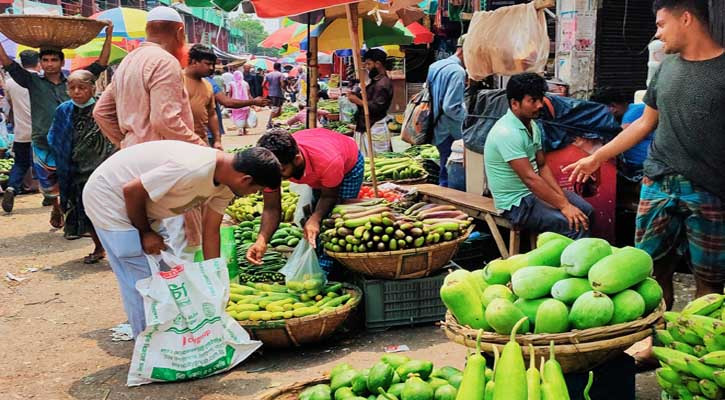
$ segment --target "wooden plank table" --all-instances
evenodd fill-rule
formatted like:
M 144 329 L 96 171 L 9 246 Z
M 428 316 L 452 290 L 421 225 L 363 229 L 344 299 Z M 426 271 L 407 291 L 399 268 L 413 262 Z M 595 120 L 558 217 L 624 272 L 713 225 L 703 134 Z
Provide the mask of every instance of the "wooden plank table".
M 492 198 L 460 191 L 453 189 L 431 184 L 414 185 L 425 201 L 438 204 L 448 204 L 453 205 L 473 218 L 485 221 L 489 228 L 493 236 L 500 253 L 503 258 L 507 258 L 511 255 L 518 254 L 520 247 L 520 231 L 512 226 L 510 222 L 499 213 L 495 206 Z M 499 226 L 510 230 L 509 245 L 508 248 L 500 232 Z

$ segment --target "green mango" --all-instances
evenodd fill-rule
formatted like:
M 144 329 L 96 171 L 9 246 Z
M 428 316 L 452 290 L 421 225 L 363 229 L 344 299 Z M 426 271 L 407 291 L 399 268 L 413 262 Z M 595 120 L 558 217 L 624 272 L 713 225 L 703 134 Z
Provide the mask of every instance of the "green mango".
M 390 365 L 384 362 L 380 362 L 373 366 L 370 370 L 367 381 L 367 388 L 370 393 L 378 393 L 380 388 L 385 389 L 391 385 L 393 379 L 394 371 Z
M 457 389 L 451 385 L 447 384 L 448 385 L 441 386 L 436 389 L 434 393 L 434 400 L 455 400 L 457 393 Z
M 420 378 L 414 375 L 405 382 L 405 386 L 402 393 L 401 400 L 434 400 L 434 393 L 432 388 Z

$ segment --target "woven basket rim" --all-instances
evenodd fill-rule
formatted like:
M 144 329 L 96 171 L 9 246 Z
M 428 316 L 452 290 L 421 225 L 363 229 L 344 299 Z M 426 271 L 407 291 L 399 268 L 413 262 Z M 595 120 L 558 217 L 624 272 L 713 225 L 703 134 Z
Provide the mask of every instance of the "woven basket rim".
M 325 253 L 334 258 L 339 259 L 372 258 L 372 257 L 376 258 L 397 256 L 413 254 L 424 253 L 454 246 L 466 240 L 473 230 L 473 225 L 470 225 L 462 235 L 453 240 L 448 241 L 418 248 L 400 250 L 379 252 L 352 253 L 350 252 L 332 252 L 325 249 Z
M 318 384 L 327 383 L 331 380 L 328 375 L 324 375 L 313 378 L 307 380 L 301 381 L 296 382 L 266 391 L 266 392 L 259 395 L 255 400 L 276 400 L 279 396 L 290 392 L 299 391 L 304 389 L 309 386 Z
M 662 320 L 666 307 L 663 300 L 658 307 L 648 315 L 637 320 L 619 324 L 581 330 L 575 330 L 558 334 L 538 334 L 516 335 L 516 341 L 522 345 L 547 345 L 553 340 L 556 345 L 577 345 L 602 341 L 625 336 L 630 334 L 648 330 Z M 475 342 L 479 330 L 461 326 L 451 312 L 447 310 L 445 318 L 440 327 L 453 335 L 462 336 Z M 481 343 L 501 345 L 508 343 L 510 336 L 490 332 L 482 332 Z
M 108 24 L 104 21 L 78 16 L 61 16 L 26 14 L 13 15 L 0 15 L 0 23 L 5 29 L 0 30 L 10 39 L 18 43 L 32 47 L 51 48 L 61 49 L 66 48 L 75 48 L 90 41 L 97 36 L 102 29 Z M 44 28 L 44 35 L 52 35 L 52 38 L 39 36 L 27 28 L 41 23 Z
M 357 286 L 344 282 L 338 282 L 342 283 L 345 290 L 354 292 L 355 294 L 354 300 L 350 303 L 344 305 L 324 314 L 317 314 L 303 317 L 299 317 L 287 319 L 264 321 L 237 321 L 242 327 L 254 330 L 269 329 L 278 329 L 286 327 L 292 327 L 304 324 L 310 321 L 321 319 L 327 319 L 342 314 L 347 314 L 358 306 L 362 298 L 362 291 Z

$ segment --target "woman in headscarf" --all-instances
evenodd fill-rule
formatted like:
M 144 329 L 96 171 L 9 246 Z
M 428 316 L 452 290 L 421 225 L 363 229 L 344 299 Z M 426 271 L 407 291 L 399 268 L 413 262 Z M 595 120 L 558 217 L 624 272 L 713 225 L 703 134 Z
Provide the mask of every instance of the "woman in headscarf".
M 116 151 L 114 145 L 102 134 L 93 117 L 93 110 L 95 102 L 95 76 L 87 70 L 78 70 L 70 74 L 67 80 L 67 89 L 71 100 L 61 103 L 56 110 L 53 122 L 48 134 L 48 142 L 55 158 L 60 191 L 60 206 L 65 215 L 64 237 L 70 241 L 90 234 L 95 245 L 94 251 L 83 259 L 85 264 L 93 264 L 105 257 L 105 252 L 83 207 L 82 196 L 83 189 L 92 172 L 107 158 Z
M 251 97 L 249 84 L 244 80 L 243 73 L 239 71 L 235 71 L 233 74 L 233 80 L 230 86 L 231 90 L 230 95 L 231 98 L 237 100 L 249 100 Z M 241 129 L 241 134 L 246 136 L 246 129 L 249 127 L 248 120 L 250 110 L 249 106 L 244 108 L 231 110 L 231 118 L 238 128 Z

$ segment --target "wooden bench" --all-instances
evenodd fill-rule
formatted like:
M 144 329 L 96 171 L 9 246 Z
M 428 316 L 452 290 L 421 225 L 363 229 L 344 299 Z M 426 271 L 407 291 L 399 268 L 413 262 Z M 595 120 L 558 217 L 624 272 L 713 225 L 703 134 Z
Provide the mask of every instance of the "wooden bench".
M 502 257 L 507 258 L 512 255 L 518 254 L 520 249 L 520 238 L 521 232 L 512 226 L 510 222 L 499 213 L 495 207 L 492 198 L 460 191 L 453 189 L 431 184 L 414 185 L 425 201 L 438 204 L 449 204 L 455 206 L 472 217 L 486 222 L 494 238 L 495 242 Z M 510 229 L 508 248 L 498 227 Z M 530 238 L 535 241 L 535 236 Z

